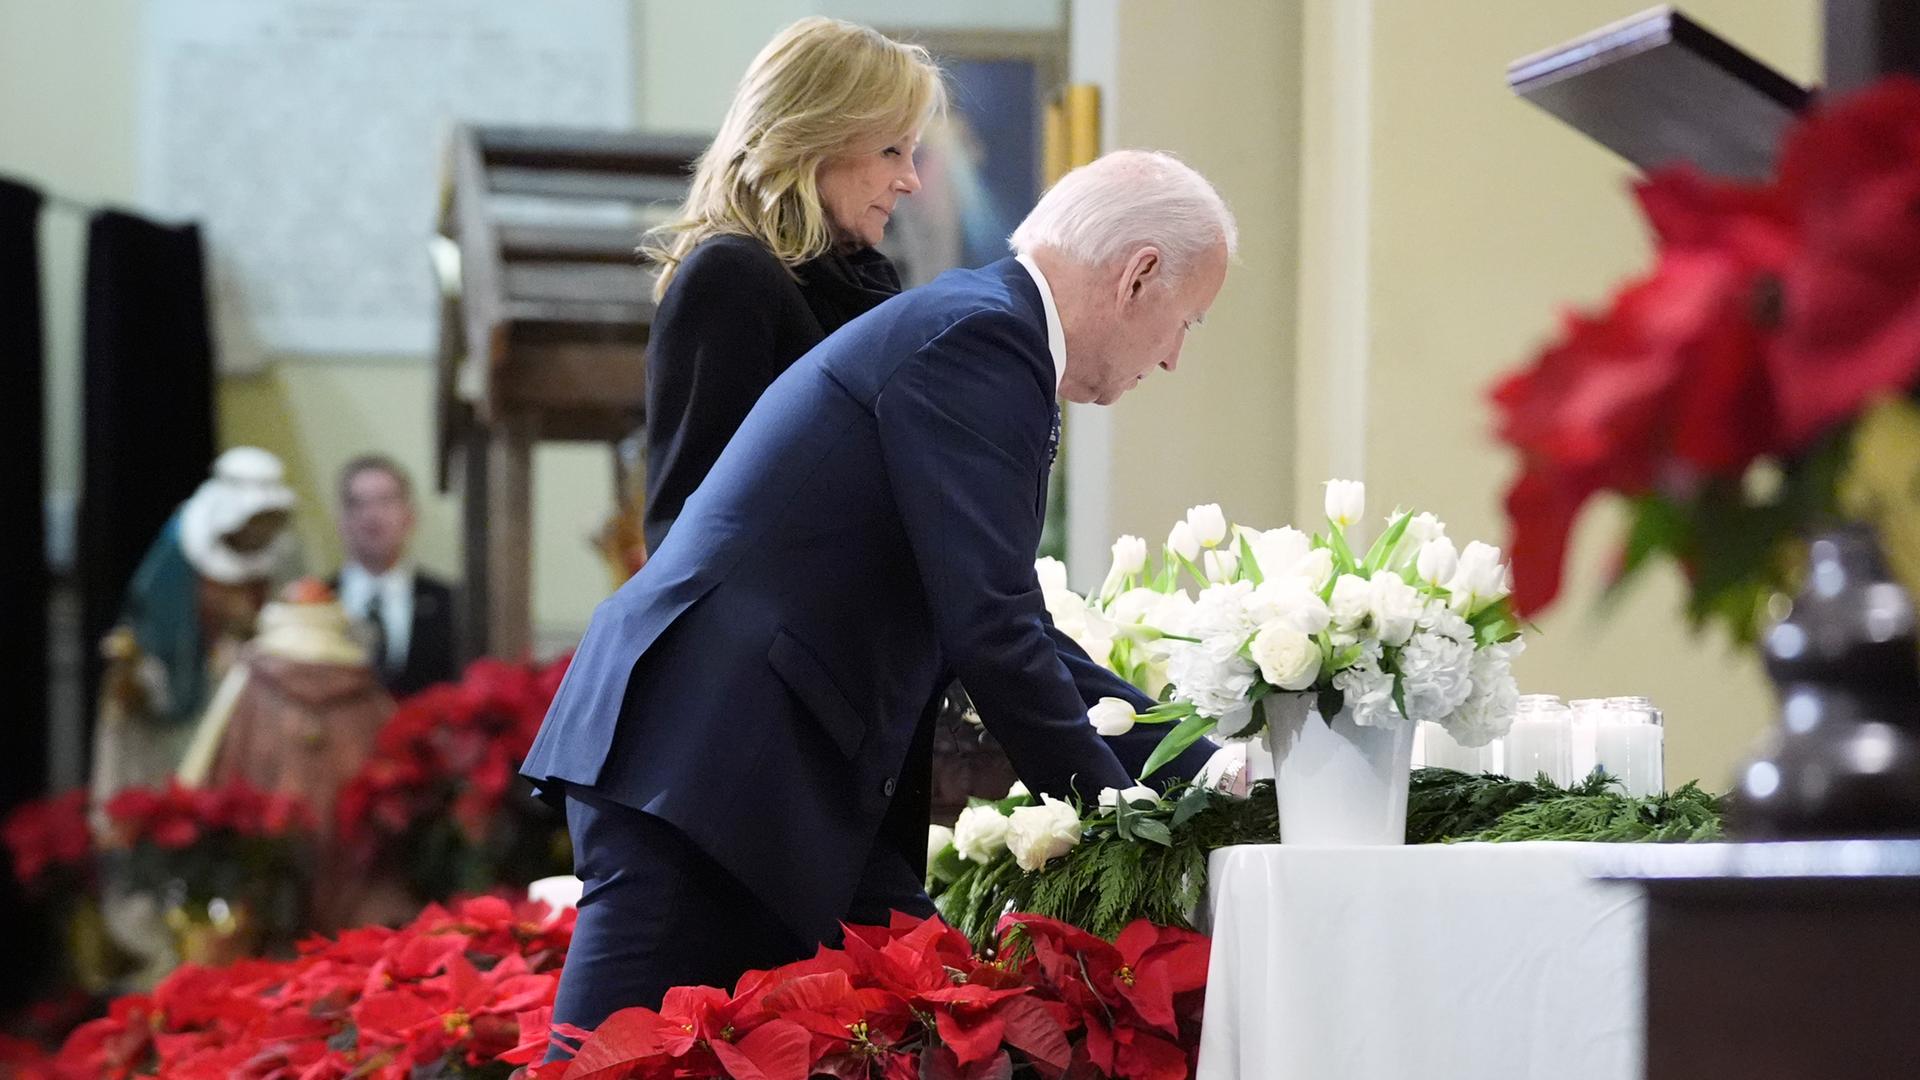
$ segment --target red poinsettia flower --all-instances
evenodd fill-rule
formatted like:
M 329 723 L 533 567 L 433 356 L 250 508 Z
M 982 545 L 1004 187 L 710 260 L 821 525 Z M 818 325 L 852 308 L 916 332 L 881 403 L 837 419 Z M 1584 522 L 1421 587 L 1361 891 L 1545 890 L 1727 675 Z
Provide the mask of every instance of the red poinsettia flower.
M 1079 1012 L 1079 1024 L 1087 1031 L 1082 1050 L 1088 1062 L 1109 1076 L 1159 1080 L 1186 1077 L 1191 1054 L 1183 1045 L 1177 998 L 1196 996 L 1205 987 L 1209 942 L 1203 935 L 1175 928 L 1156 927 L 1143 920 L 1132 923 L 1112 943 L 1072 926 L 1039 916 L 1013 915 L 1003 921 L 1002 930 L 1018 925 L 1033 947 L 1033 962 L 1044 985 Z
M 1796 207 L 1806 239 L 1804 255 L 1787 274 L 1783 336 L 1770 357 L 1788 439 L 1801 444 L 1859 413 L 1878 396 L 1910 390 L 1920 378 L 1920 82 L 1902 75 L 1813 109 L 1787 136 L 1779 165 L 1780 188 Z
M 92 853 L 92 836 L 87 821 L 87 792 L 81 788 L 21 805 L 9 814 L 0 826 L 0 837 L 10 851 L 15 875 L 22 885 L 31 886 L 51 867 L 83 865 Z

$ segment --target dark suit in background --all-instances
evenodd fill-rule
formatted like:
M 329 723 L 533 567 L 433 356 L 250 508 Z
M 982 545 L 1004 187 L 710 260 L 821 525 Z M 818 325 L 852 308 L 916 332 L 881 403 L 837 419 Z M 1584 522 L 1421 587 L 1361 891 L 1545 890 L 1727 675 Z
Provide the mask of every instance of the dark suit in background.
M 791 364 L 842 325 L 901 291 L 892 263 L 871 247 L 848 255 L 829 253 L 788 271 L 760 241 L 726 234 L 701 243 L 679 266 L 652 323 L 647 355 L 645 535 L 649 552 L 657 551 L 686 501 L 703 480 L 760 395 Z
M 431 685 L 456 680 L 460 675 L 455 655 L 454 628 L 454 591 L 450 584 L 417 569 L 413 572 L 412 609 L 407 651 L 398 663 L 388 663 L 384 657 L 372 657 L 377 678 L 393 697 L 401 699 Z M 337 574 L 328 582 L 338 595 L 341 589 L 341 575 Z M 347 611 L 355 620 L 364 620 L 366 613 L 364 609 Z
M 1085 719 L 1088 706 L 1104 695 L 1151 703 L 1057 632 L 1047 617 L 1033 564 L 1057 433 L 1056 377 L 1039 289 L 1025 268 L 1010 258 L 979 271 L 956 271 L 861 316 L 793 365 L 763 395 L 645 568 L 598 608 L 522 770 L 549 794 L 563 793 L 585 893 L 554 1019 L 591 1028 L 617 1007 L 656 1003 L 667 986 L 698 982 L 729 986 L 744 969 L 798 958 L 836 937 L 840 920 L 881 918 L 887 908 L 930 912 L 921 884 L 924 871 L 933 705 L 956 673 L 1031 790 L 1094 800 L 1102 787 L 1125 787 L 1163 732 L 1142 727 L 1110 748 Z M 1162 776 L 1190 777 L 1207 755 L 1197 747 Z

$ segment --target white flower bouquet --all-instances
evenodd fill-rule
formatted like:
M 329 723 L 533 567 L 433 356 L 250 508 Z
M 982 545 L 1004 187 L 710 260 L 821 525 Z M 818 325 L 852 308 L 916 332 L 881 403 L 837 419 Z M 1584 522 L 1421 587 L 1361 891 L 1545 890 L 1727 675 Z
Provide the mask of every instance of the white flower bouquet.
M 1326 717 L 1348 708 L 1359 726 L 1438 721 L 1461 745 L 1478 746 L 1506 733 L 1518 696 L 1510 665 L 1525 645 L 1507 598 L 1510 580 L 1499 549 L 1476 541 L 1459 550 L 1433 514 L 1397 511 L 1363 553 L 1351 529 L 1364 517 L 1365 490 L 1359 482 L 1334 480 L 1326 485 L 1327 530 L 1311 536 L 1288 526 L 1264 531 L 1230 525 L 1217 505 L 1195 506 L 1170 531 L 1158 570 L 1149 572 L 1145 542 L 1125 536 L 1114 545 L 1114 563 L 1098 595 L 1084 599 L 1069 591 L 1059 564 L 1041 566 L 1042 587 L 1056 625 L 1103 663 L 1163 703 L 1140 715 L 1124 700 L 1107 698 L 1090 710 L 1089 721 L 1110 736 L 1141 722 L 1175 724 L 1146 765 L 1149 774 L 1204 735 L 1251 738 L 1264 724 L 1258 704 L 1268 694 L 1314 692 Z

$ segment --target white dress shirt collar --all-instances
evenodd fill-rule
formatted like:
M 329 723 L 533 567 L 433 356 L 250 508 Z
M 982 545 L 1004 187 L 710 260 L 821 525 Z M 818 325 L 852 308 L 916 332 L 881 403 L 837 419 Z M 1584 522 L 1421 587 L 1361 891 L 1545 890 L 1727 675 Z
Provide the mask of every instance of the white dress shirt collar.
M 1066 344 L 1063 327 L 1049 283 L 1037 263 L 1030 255 L 1023 253 L 1016 256 L 1016 260 L 1029 272 L 1036 284 L 1042 301 L 1046 324 L 1048 344 L 1056 375 L 1056 393 L 1066 371 Z

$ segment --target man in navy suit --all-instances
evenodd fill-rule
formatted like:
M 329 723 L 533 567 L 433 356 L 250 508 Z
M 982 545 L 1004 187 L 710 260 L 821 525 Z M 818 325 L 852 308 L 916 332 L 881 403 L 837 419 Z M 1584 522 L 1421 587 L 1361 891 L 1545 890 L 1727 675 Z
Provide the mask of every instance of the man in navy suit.
M 1174 371 L 1187 330 L 1199 322 L 1221 288 L 1237 235 L 1229 210 L 1201 175 L 1163 153 L 1115 152 L 1064 177 L 1012 236 L 1019 257 L 946 275 L 863 314 L 796 362 L 763 395 L 648 564 L 598 609 L 521 771 L 551 798 L 562 794 L 585 892 L 553 1019 L 590 1028 L 627 1005 L 656 1005 L 671 985 L 731 985 L 742 972 L 807 956 L 844 922 L 884 922 L 888 908 L 931 913 L 923 886 L 934 707 L 957 675 L 1029 789 L 1094 802 L 1104 787 L 1126 788 L 1162 731 L 1143 727 L 1121 740 L 1102 740 L 1086 717 L 1102 695 L 1151 704 L 1058 633 L 1047 618 L 1033 564 L 1058 434 L 1059 400 L 1111 405 L 1156 368 Z M 1166 769 L 1162 782 L 1191 777 L 1212 747 L 1200 746 Z

